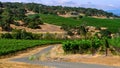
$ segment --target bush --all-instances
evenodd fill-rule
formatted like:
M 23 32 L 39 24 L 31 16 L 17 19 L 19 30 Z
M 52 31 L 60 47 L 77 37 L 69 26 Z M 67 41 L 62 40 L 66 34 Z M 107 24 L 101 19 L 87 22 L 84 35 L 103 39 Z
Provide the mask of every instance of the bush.
M 31 22 L 33 23 L 29 23 L 27 27 L 30 28 L 35 29 L 40 28 L 42 27 L 38 26 L 38 24 Z
M 21 25 L 17 22 L 14 22 L 14 25 L 19 26 Z
M 24 30 L 16 30 L 16 29 L 12 31 L 12 35 L 14 39 L 33 39 L 32 33 L 28 32 L 27 32 Z
M 4 33 L 6 34 L 1 34 L 1 38 L 13 39 L 11 38 L 13 38 L 11 34 L 9 33 Z
M 50 39 L 48 40 L 55 39 L 55 34 L 52 34 L 48 32 L 49 33 L 44 34 L 44 39 Z

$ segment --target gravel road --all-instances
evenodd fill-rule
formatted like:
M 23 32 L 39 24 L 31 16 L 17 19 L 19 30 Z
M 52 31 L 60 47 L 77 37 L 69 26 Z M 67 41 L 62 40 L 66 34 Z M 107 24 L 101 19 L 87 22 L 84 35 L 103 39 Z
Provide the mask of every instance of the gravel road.
M 25 56 L 27 57 L 23 57 L 10 60 L 12 61 L 21 62 L 30 63 L 28 64 L 42 65 L 50 67 L 61 68 L 120 68 L 120 67 L 115 67 L 103 65 L 93 64 L 79 63 L 65 62 L 51 61 L 45 61 L 35 60 L 31 60 L 30 61 L 29 56 Z M 37 57 L 38 57 L 43 54 L 49 52 L 53 47 L 57 45 L 56 43 L 56 45 L 52 45 L 46 48 L 35 54 L 33 55 Z

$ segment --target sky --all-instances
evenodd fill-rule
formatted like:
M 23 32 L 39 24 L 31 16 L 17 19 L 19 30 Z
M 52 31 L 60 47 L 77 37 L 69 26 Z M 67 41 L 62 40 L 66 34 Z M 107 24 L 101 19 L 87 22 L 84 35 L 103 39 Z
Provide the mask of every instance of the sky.
M 28 2 L 26 3 L 30 2 L 39 3 L 47 5 L 55 5 L 53 6 L 60 5 L 65 6 L 78 7 L 94 8 L 106 10 L 111 10 L 120 9 L 120 0 L 0 0 L 2 2 Z

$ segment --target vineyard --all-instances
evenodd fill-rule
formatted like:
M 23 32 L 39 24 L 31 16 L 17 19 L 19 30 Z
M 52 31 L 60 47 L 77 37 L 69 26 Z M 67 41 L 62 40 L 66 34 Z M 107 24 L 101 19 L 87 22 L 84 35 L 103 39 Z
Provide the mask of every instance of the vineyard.
M 48 40 L 22 40 L 8 39 L 0 39 L 0 56 L 3 55 L 4 55 L 17 52 L 18 51 L 24 50 L 28 48 L 32 48 L 32 47 L 44 45 L 49 44 L 54 44 L 61 43 L 61 41 L 57 40 L 50 40 L 52 41 Z
M 44 14 L 40 14 L 41 17 L 44 22 L 51 24 L 62 26 L 64 24 L 68 26 L 74 26 L 72 27 L 77 26 L 79 26 L 81 24 L 86 24 L 88 26 L 102 27 L 107 27 L 109 31 L 110 30 L 112 32 L 118 32 L 120 23 L 120 21 L 119 23 L 120 19 L 101 19 L 89 17 L 84 17 L 80 19 L 77 20 L 72 18 L 66 18 L 55 15 L 49 15 L 51 14 L 48 15 Z
M 103 53 L 101 54 L 105 53 L 103 54 L 108 53 L 106 50 L 110 49 L 108 50 L 115 54 L 118 54 L 120 51 L 120 38 L 110 39 L 101 39 L 95 38 L 93 39 L 86 39 L 88 40 L 84 39 L 80 40 L 68 41 L 63 43 L 62 47 L 65 53 L 68 53 L 77 54 L 75 53 L 80 54 L 92 54 L 93 55 L 97 53 L 98 52 L 99 53 Z

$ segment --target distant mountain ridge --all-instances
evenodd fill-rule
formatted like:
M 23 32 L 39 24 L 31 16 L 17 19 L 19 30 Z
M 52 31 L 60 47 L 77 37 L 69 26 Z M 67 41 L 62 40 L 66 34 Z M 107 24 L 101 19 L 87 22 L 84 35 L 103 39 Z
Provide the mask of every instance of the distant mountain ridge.
M 106 11 L 111 12 L 115 14 L 116 15 L 120 16 L 120 9 L 116 9 L 112 10 L 108 10 Z

